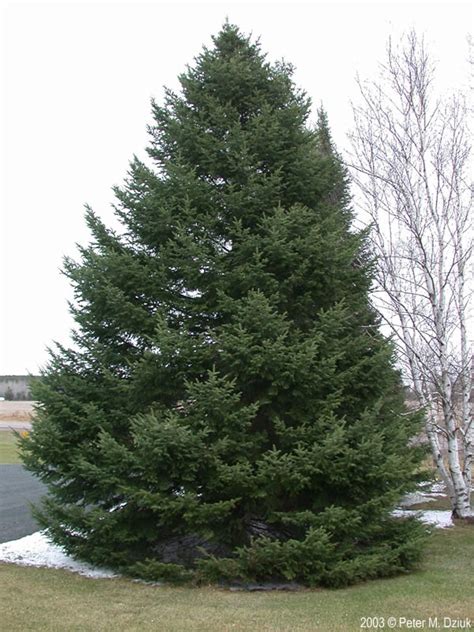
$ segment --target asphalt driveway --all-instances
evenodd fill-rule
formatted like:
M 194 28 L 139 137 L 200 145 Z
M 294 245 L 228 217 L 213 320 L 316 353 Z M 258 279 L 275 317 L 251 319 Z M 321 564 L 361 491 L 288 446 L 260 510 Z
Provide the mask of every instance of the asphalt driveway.
M 31 515 L 30 503 L 37 503 L 46 492 L 45 487 L 19 464 L 0 464 L 0 543 L 20 538 L 38 531 L 39 527 Z

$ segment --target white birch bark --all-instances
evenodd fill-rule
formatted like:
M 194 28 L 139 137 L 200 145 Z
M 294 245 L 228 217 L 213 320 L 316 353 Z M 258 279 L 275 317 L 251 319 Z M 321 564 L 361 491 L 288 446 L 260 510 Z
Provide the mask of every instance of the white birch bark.
M 421 40 L 412 32 L 406 36 L 400 49 L 394 51 L 389 41 L 386 64 L 382 66 L 380 81 L 368 83 L 358 80 L 361 98 L 359 104 L 353 106 L 355 131 L 351 134 L 352 152 L 347 161 L 357 188 L 358 206 L 364 210 L 371 229 L 371 243 L 378 262 L 373 302 L 391 331 L 398 348 L 402 369 L 416 396 L 418 403 L 426 412 L 426 432 L 436 467 L 447 488 L 454 515 L 461 518 L 471 515 L 470 501 L 474 435 L 471 394 L 473 389 L 472 348 L 469 343 L 469 300 L 472 294 L 472 258 L 473 246 L 472 185 L 469 181 L 470 151 L 466 126 L 468 109 L 460 95 L 443 102 L 432 97 L 434 68 Z

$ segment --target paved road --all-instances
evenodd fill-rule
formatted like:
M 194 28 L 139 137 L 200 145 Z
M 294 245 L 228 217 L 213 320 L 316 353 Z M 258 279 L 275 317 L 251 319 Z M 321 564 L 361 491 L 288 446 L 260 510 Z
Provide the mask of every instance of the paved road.
M 27 430 L 31 430 L 31 422 L 26 421 L 8 420 L 0 420 L 0 431 L 10 431 L 14 430 L 16 431 Z
M 0 464 L 0 543 L 17 539 L 38 531 L 38 526 L 31 515 L 30 503 L 37 503 L 45 493 L 45 487 L 19 464 Z

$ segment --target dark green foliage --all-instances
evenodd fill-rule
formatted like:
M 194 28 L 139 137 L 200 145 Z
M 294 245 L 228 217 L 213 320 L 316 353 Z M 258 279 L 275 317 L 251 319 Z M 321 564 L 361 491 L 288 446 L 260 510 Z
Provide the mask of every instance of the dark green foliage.
M 154 559 L 148 560 L 148 559 L 143 562 L 139 562 L 125 569 L 128 574 L 139 577 L 141 579 L 152 582 L 161 581 L 173 584 L 180 584 L 187 583 L 192 580 L 193 574 L 182 566 L 170 563 L 161 563 Z
M 315 131 L 308 128 L 309 101 L 292 83 L 290 66 L 268 64 L 258 47 L 228 24 L 181 78 L 182 94 L 168 92 L 163 108 L 154 103 L 149 152 L 152 168 L 134 158 L 125 187 L 115 190 L 123 232 L 115 235 L 88 209 L 87 220 L 93 235 L 92 245 L 82 249 L 80 262 L 66 261 L 66 271 L 75 288 L 76 350 L 57 348 L 34 394 L 41 403 L 31 436 L 22 443 L 25 464 L 49 485 L 49 497 L 37 515 L 56 541 L 76 556 L 151 579 L 281 579 L 336 586 L 402 571 L 415 564 L 420 548 L 420 525 L 391 519 L 390 512 L 400 495 L 414 486 L 420 453 L 407 445 L 419 426 L 419 419 L 406 412 L 391 345 L 381 334 L 367 297 L 372 277 L 363 234 L 353 231 L 346 173 L 332 144 L 325 114 L 321 110 Z
M 222 559 L 212 558 L 198 561 L 198 577 L 204 578 L 214 581 L 218 579 L 263 581 L 274 578 L 300 582 L 313 586 L 341 587 L 355 582 L 377 577 L 390 576 L 414 567 L 419 559 L 421 548 L 426 537 L 426 528 L 412 519 L 402 522 L 388 520 L 378 524 L 373 530 L 369 528 L 370 539 L 365 532 L 360 538 L 352 531 L 352 542 L 344 542 L 344 534 L 335 532 L 322 526 L 318 528 L 309 527 L 303 539 L 290 539 L 284 542 L 263 537 L 253 541 L 250 546 L 239 549 L 237 559 Z

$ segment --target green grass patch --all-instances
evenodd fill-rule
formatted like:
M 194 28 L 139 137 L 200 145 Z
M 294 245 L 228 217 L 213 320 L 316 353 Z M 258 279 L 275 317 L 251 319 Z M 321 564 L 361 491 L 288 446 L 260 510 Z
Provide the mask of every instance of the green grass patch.
M 126 579 L 104 580 L 89 579 L 64 571 L 0 564 L 0 584 L 3 590 L 0 605 L 0 620 L 7 631 L 90 631 L 111 630 L 175 632 L 273 631 L 298 632 L 317 630 L 332 632 L 361 630 L 361 617 L 405 617 L 428 621 L 428 617 L 438 617 L 441 630 L 444 616 L 459 619 L 474 616 L 474 527 L 466 525 L 436 532 L 431 539 L 423 565 L 418 572 L 396 578 L 370 582 L 342 590 L 307 590 L 296 593 L 256 593 L 234 592 L 213 588 L 156 587 L 133 582 Z
M 5 431 L 1 430 L 0 433 L 0 464 L 13 464 L 20 463 L 20 460 L 17 449 L 17 443 L 18 439 L 15 433 L 11 431 Z
M 409 507 L 410 510 L 450 510 L 452 507 L 449 498 L 445 496 L 440 496 L 433 500 L 414 504 Z

